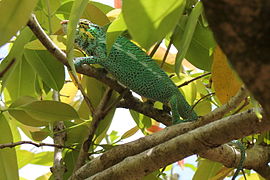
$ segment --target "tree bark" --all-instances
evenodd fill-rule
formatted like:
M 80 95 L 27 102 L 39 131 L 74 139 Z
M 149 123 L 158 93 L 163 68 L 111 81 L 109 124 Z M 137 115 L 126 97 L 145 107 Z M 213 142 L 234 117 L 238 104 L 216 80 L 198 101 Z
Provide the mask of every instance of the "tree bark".
M 270 95 L 269 91 L 270 87 L 270 59 L 269 61 L 270 53 L 270 20 L 269 22 L 270 14 L 270 1 L 266 0 L 234 1 L 236 0 L 203 0 L 206 15 L 211 28 L 214 33 L 216 40 L 228 58 L 230 62 L 250 91 L 262 106 L 267 116 L 270 117 Z

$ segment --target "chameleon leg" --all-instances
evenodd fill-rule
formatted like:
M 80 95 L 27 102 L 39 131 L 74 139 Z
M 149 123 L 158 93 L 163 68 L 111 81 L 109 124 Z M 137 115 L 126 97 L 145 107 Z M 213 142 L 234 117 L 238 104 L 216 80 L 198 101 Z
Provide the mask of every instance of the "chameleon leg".
M 173 95 L 169 102 L 170 106 L 171 106 L 172 116 L 172 123 L 175 124 L 183 122 L 184 121 L 180 120 L 180 116 L 178 110 L 178 105 L 177 98 L 174 96 Z
M 82 65 L 83 64 L 99 64 L 101 60 L 98 58 L 93 56 L 89 56 L 87 57 L 78 57 L 74 59 L 74 65 L 78 67 Z

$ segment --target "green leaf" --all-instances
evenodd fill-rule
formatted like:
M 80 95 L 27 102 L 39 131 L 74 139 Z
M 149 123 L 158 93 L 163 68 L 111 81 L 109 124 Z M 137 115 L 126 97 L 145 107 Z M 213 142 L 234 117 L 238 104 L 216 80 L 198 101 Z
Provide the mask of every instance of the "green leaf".
M 51 16 L 54 15 L 54 14 L 61 4 L 61 0 L 41 0 L 41 4 L 43 9 L 43 11 L 47 16 Z
M 52 166 L 53 164 L 53 162 L 54 152 L 48 151 L 44 152 L 42 152 L 35 154 L 33 159 L 28 163 L 39 165 L 48 166 Z
M 19 150 L 21 149 L 17 150 L 17 156 L 19 169 L 20 169 L 31 162 L 35 155 L 34 153 L 24 150 Z
M 118 133 L 118 132 L 113 130 L 110 134 L 109 136 L 111 144 L 112 143 L 113 143 L 119 138 Z
M 18 121 L 23 124 L 28 126 L 39 127 L 48 125 L 48 122 L 45 121 L 41 121 L 38 119 L 33 118 L 24 111 L 22 110 L 9 110 L 9 114 L 12 116 Z
M 67 137 L 68 137 L 66 141 L 65 140 L 65 145 L 67 145 L 67 146 L 79 143 L 79 144 L 83 143 L 83 142 L 89 131 L 89 126 L 88 128 L 87 124 L 82 124 L 80 125 L 68 121 L 66 122 L 65 123 L 66 127 L 71 127 L 67 132 Z M 77 125 L 77 127 L 73 127 L 71 126 L 76 126 Z
M 93 4 L 92 3 L 88 3 L 83 14 L 82 13 L 82 18 L 84 18 L 89 20 L 95 24 L 97 24 L 101 26 L 103 26 L 109 23 L 110 23 L 110 22 L 107 16 L 98 8 Z
M 107 31 L 106 36 L 106 43 L 107 53 L 108 55 L 111 49 L 113 44 L 121 33 L 127 29 L 122 13 L 121 13 L 118 18 L 113 21 L 110 25 Z
M 28 43 L 24 46 L 25 49 L 34 50 L 47 50 L 46 46 L 45 48 L 44 45 L 40 42 L 41 41 L 37 39 L 35 40 L 34 40 Z M 51 35 L 49 36 L 52 41 L 62 50 L 65 50 L 66 48 L 65 44 L 64 44 L 66 40 L 63 36 L 55 35 Z
M 0 32 L 1 36 L 0 41 L 0 46 L 3 46 L 2 45 L 10 40 L 12 36 L 16 35 L 16 32 L 24 26 L 27 22 L 29 18 L 30 14 L 36 5 L 37 4 L 37 0 L 11 0 L 13 1 L 7 0 L 3 0 L 1 1 L 0 2 L 0 15 L 1 19 L 0 28 Z
M 181 52 L 178 52 L 178 53 L 175 64 L 175 71 L 177 75 L 179 74 L 182 61 L 183 60 L 190 45 L 191 39 L 192 41 L 193 34 L 195 30 L 197 23 L 199 17 L 202 12 L 203 9 L 202 2 L 198 1 L 200 2 L 197 2 L 190 15 L 189 16 L 184 32 L 183 36 L 179 44 L 179 47 L 175 47 Z
M 195 173 L 193 177 L 193 180 L 209 179 L 217 174 L 217 172 L 221 169 L 223 165 L 220 163 L 215 162 L 205 159 L 200 159 L 198 165 L 197 171 Z
M 24 56 L 21 59 L 17 58 L 15 64 L 14 64 L 12 69 L 11 69 L 8 77 L 6 77 L 5 82 L 7 90 L 12 101 L 16 100 L 18 97 L 23 96 L 34 96 L 35 94 L 35 73 L 31 66 L 29 65 Z
M 35 101 L 28 104 L 17 107 L 14 109 L 22 110 L 35 119 L 42 121 L 52 122 L 57 121 L 62 121 L 69 120 L 78 119 L 79 117 L 77 113 L 73 107 L 67 104 L 61 102 L 55 101 L 43 100 L 45 101 Z
M 131 115 L 133 119 L 137 125 L 141 130 L 144 134 L 145 128 L 151 127 L 151 118 L 148 117 L 142 114 L 132 110 L 129 110 Z
M 16 107 L 18 107 L 22 106 L 26 104 L 33 103 L 31 102 L 37 101 L 35 98 L 27 96 L 24 96 L 17 99 L 17 100 L 10 105 L 8 110 L 9 114 L 15 118 L 16 120 L 25 125 L 30 126 L 37 127 L 44 126 L 48 125 L 48 122 L 44 121 L 41 121 L 32 117 L 28 114 L 25 111 L 16 109 Z
M 86 87 L 87 94 L 94 107 L 96 108 L 100 102 L 100 101 L 102 98 L 107 87 L 104 84 L 97 80 L 93 78 L 91 78 L 84 76 L 82 81 L 82 85 L 85 87 Z M 113 108 L 107 115 L 100 123 L 95 133 L 96 136 L 102 135 L 102 138 L 105 137 L 106 133 L 105 133 L 108 129 L 111 123 L 116 108 Z M 109 101 L 108 102 L 109 105 L 117 99 L 117 94 L 114 92 L 113 92 Z
M 19 179 L 18 168 L 16 153 L 14 148 L 3 148 L 5 149 L 0 149 L 0 179 L 8 179 L 17 180 Z M 0 144 L 8 143 L 13 142 L 13 139 L 11 130 L 7 121 L 3 115 L 1 113 L 0 115 L 0 130 L 2 135 L 0 137 Z
M 194 33 L 185 57 L 185 58 L 195 66 L 200 69 L 208 71 L 211 71 L 211 68 L 213 60 L 211 52 L 215 48 L 216 44 L 212 31 L 207 27 L 205 27 L 198 22 Z M 184 36 L 184 32 L 186 24 L 188 17 L 184 16 L 183 15 L 180 22 L 177 27 L 177 30 L 175 34 L 175 38 L 173 43 L 175 46 L 181 52 L 180 46 L 181 40 Z
M 74 46 L 75 36 L 77 23 L 82 15 L 83 11 L 84 12 L 86 5 L 87 7 L 88 0 L 77 0 L 73 3 L 70 14 L 72 14 L 73 15 L 69 17 L 68 29 L 67 36 L 67 46 L 66 50 L 67 54 L 68 63 L 71 68 L 71 73 L 72 73 L 74 77 L 78 79 L 73 61 L 74 56 L 73 52 Z
M 185 0 L 173 0 L 169 1 L 159 0 L 124 0 L 123 3 L 123 15 L 129 31 L 131 35 L 134 39 L 137 42 L 146 49 L 148 49 L 156 42 L 161 40 L 169 33 L 174 30 L 175 27 L 181 16 L 185 6 Z
M 2 61 L 0 67 L 0 71 L 3 71 L 10 63 L 14 58 L 16 59 L 20 59 L 23 53 L 24 49 L 25 48 L 21 48 L 32 38 L 33 34 L 32 31 L 27 27 L 26 27 L 22 30 L 21 30 L 20 34 L 16 39 L 12 47 L 9 52 L 8 56 Z M 7 72 L 4 77 L 3 80 L 5 81 L 10 73 Z M 11 69 L 8 71 L 11 71 L 12 67 Z M 3 85 L 2 89 L 4 87 Z M 14 64 L 13 65 L 14 67 Z
M 112 7 L 105 4 L 104 4 L 97 2 L 91 1 L 90 3 L 97 7 L 98 8 L 105 14 L 106 14 L 112 10 L 115 8 L 112 8 Z
M 49 87 L 54 89 L 55 90 L 60 91 L 64 84 L 65 73 L 64 72 L 64 66 L 59 62 L 49 53 L 46 51 L 41 51 L 25 50 L 25 55 L 28 62 L 33 68 L 36 72 Z

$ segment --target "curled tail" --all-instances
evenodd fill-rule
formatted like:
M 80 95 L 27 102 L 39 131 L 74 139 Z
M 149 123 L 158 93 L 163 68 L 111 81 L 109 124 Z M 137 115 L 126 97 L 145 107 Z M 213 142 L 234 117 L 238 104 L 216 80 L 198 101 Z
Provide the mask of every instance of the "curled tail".
M 171 106 L 172 112 L 172 113 L 173 124 L 184 122 L 192 121 L 197 119 L 198 117 L 197 115 L 193 109 L 188 103 L 185 99 L 183 95 L 177 90 L 177 91 L 171 98 L 169 102 Z M 180 119 L 180 115 L 182 118 L 184 119 Z

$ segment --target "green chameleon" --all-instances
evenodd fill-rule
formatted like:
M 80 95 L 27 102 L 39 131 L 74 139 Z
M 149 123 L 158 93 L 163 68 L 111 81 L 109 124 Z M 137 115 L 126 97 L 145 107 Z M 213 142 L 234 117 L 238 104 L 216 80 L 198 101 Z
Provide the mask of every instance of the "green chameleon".
M 121 36 L 118 37 L 113 45 L 109 55 L 107 54 L 106 45 L 106 32 L 105 28 L 92 23 L 84 19 L 80 19 L 76 30 L 75 43 L 89 56 L 76 58 L 74 62 L 75 66 L 80 66 L 83 64 L 98 64 L 104 67 L 109 72 L 122 84 L 138 94 L 147 98 L 165 103 L 169 103 L 171 107 L 173 124 L 181 122 L 196 120 L 198 117 L 191 107 L 180 92 L 177 87 L 162 69 L 141 49 L 125 37 Z M 62 21 L 63 31 L 67 32 L 67 26 L 68 20 Z M 179 119 L 181 115 L 183 119 Z

